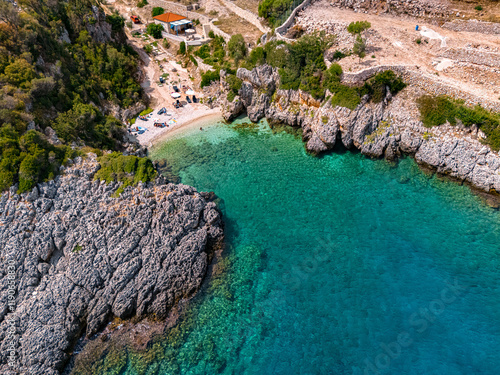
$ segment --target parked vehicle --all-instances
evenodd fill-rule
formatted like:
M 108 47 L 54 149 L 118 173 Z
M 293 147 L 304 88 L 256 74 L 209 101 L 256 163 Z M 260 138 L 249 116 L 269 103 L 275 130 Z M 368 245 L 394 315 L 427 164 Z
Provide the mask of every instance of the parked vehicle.
M 189 96 L 186 96 L 186 100 L 188 103 L 192 103 L 192 102 Z
M 157 113 L 159 115 L 165 114 L 167 111 L 165 107 L 161 108 Z
M 165 81 L 163 77 L 160 77 L 159 80 L 161 84 L 162 82 L 162 85 Z
M 178 93 L 179 92 L 180 92 L 179 88 L 177 86 L 173 86 L 173 90 Z
M 193 103 L 197 103 L 198 101 L 198 100 L 194 94 L 193 96 L 193 100 L 192 98 L 193 102 Z
M 133 15 L 129 18 L 134 22 L 132 23 L 138 24 L 142 23 L 141 22 L 139 17 L 134 15 Z
M 183 107 L 182 103 L 178 100 L 177 99 L 176 104 L 179 106 L 177 108 Z

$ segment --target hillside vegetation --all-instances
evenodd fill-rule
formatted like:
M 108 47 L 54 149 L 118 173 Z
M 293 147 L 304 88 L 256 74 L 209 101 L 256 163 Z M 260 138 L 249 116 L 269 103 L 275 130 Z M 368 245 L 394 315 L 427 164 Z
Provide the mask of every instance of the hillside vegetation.
M 68 146 L 74 143 L 98 148 L 117 149 L 124 133 L 121 122 L 114 118 L 103 114 L 103 107 L 112 105 L 123 107 L 130 106 L 143 98 L 141 88 L 134 76 L 137 69 L 137 57 L 133 50 L 125 44 L 122 32 L 124 21 L 118 14 L 105 17 L 91 0 L 72 0 L 55 2 L 51 6 L 41 0 L 26 0 L 21 3 L 21 12 L 8 2 L 0 1 L 0 189 L 4 190 L 18 182 L 20 193 L 29 190 L 38 182 L 53 178 L 62 163 L 76 152 Z M 50 144 L 43 132 L 50 125 L 64 144 Z
M 440 96 L 436 97 L 425 95 L 418 99 L 418 104 L 423 124 L 427 127 L 439 126 L 447 122 L 452 125 L 456 125 L 460 121 L 466 128 L 476 124 L 485 134 L 487 138 L 487 143 L 495 150 L 500 150 L 500 114 L 488 111 L 479 105 L 473 108 L 467 107 L 460 101 L 454 100 L 445 96 Z
M 263 47 L 258 47 L 251 51 L 243 66 L 250 70 L 257 66 L 266 63 L 274 67 L 278 68 L 281 84 L 280 88 L 286 90 L 302 90 L 309 93 L 318 100 L 323 100 L 328 89 L 332 95 L 332 105 L 342 106 L 353 109 L 358 105 L 364 95 L 369 95 L 372 101 L 379 102 L 383 100 L 388 86 L 392 94 L 396 94 L 406 86 L 403 82 L 393 71 L 387 71 L 380 73 L 369 80 L 362 86 L 352 87 L 342 84 L 340 78 L 342 71 L 341 65 L 333 64 L 327 69 L 324 59 L 324 52 L 332 46 L 334 39 L 322 33 L 318 33 L 311 35 L 305 35 L 292 44 L 281 41 L 273 41 L 268 43 Z

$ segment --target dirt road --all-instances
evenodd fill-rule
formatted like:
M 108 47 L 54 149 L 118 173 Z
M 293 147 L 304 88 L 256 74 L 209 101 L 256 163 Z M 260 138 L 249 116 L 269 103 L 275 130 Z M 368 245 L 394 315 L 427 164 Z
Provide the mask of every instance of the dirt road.
M 350 22 L 365 20 L 369 21 L 372 27 L 365 35 L 367 39 L 367 57 L 360 62 L 356 55 L 340 60 L 344 71 L 357 71 L 371 66 L 382 65 L 402 65 L 417 66 L 424 71 L 438 76 L 440 80 L 460 86 L 466 91 L 482 96 L 491 100 L 500 100 L 500 66 L 489 66 L 480 62 L 478 57 L 483 57 L 500 60 L 500 39 L 498 35 L 493 35 L 453 31 L 407 18 L 398 18 L 386 15 L 364 14 L 332 7 L 328 0 L 321 0 L 306 8 L 298 17 L 296 23 L 310 32 L 315 29 L 328 31 L 338 36 L 336 49 L 352 49 L 354 37 L 347 32 L 346 27 Z M 449 57 L 450 51 L 459 51 L 453 55 L 468 53 L 466 58 Z M 419 31 L 415 30 L 418 24 Z

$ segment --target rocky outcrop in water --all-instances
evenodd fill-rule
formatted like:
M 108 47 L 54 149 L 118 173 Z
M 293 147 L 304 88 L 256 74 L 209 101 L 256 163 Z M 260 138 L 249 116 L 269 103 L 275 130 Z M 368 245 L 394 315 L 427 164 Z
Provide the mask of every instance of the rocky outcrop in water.
M 98 332 L 114 317 L 125 319 L 133 317 L 166 318 L 171 308 L 180 300 L 192 296 L 200 287 L 214 249 L 222 243 L 223 227 L 220 213 L 207 194 L 199 193 L 192 187 L 160 183 L 128 188 L 117 198 L 113 197 L 118 185 L 92 180 L 99 166 L 94 156 L 84 161 L 79 159 L 60 176 L 53 181 L 39 185 L 30 193 L 17 195 L 14 188 L 0 198 L 0 302 L 0 369 L 2 374 L 54 375 L 61 373 L 75 342 L 83 333 L 90 337 Z M 13 366 L 7 365 L 12 358 Z
M 330 101 L 319 102 L 303 91 L 279 90 L 279 76 L 275 70 L 265 64 L 250 71 L 242 68 L 238 70 L 237 75 L 243 82 L 239 97 L 252 121 L 257 121 L 265 117 L 271 121 L 278 121 L 294 127 L 301 127 L 307 150 L 316 154 L 332 149 L 340 141 L 347 149 L 356 148 L 369 157 L 384 157 L 392 160 L 403 154 L 414 156 L 419 163 L 433 168 L 439 172 L 470 183 L 487 192 L 500 192 L 500 158 L 498 154 L 480 142 L 485 135 L 475 127 L 453 126 L 445 125 L 430 129 L 424 127 L 419 119 L 419 113 L 415 103 L 416 89 L 411 86 L 393 98 L 386 88 L 386 97 L 379 103 L 370 102 L 368 97 L 364 97 L 359 105 L 353 110 L 341 107 L 332 107 Z M 233 118 L 240 113 L 233 112 L 226 117 Z

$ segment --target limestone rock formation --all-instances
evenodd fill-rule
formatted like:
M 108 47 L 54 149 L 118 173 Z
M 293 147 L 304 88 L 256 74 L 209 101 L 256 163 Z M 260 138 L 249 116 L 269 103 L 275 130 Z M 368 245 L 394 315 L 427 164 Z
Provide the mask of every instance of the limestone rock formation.
M 192 296 L 199 288 L 205 275 L 213 250 L 220 245 L 223 237 L 223 226 L 220 213 L 208 196 L 189 186 L 157 183 L 126 188 L 119 198 L 113 196 L 119 185 L 92 180 L 99 167 L 95 157 L 90 156 L 87 160 L 78 160 L 55 180 L 40 185 L 31 192 L 21 195 L 16 194 L 14 188 L 0 199 L 0 350 L 0 373 L 53 375 L 61 373 L 75 342 L 84 333 L 89 337 L 95 334 L 114 316 L 126 319 L 135 316 L 165 318 L 172 306 L 182 299 Z M 14 351 L 15 371 L 9 368 L 7 354 L 12 346 Z M 9 299 L 9 285 L 14 285 L 14 299 Z M 8 332 L 12 324 L 15 328 L 13 334 Z
M 463 181 L 467 181 L 487 192 L 495 191 L 500 193 L 500 158 L 497 152 L 482 144 L 480 130 L 474 127 L 469 128 L 445 125 L 431 129 L 425 128 L 419 118 L 418 111 L 409 109 L 414 104 L 414 100 L 403 97 L 403 92 L 393 98 L 387 87 L 385 99 L 378 103 L 373 103 L 365 96 L 354 110 L 342 107 L 332 107 L 330 101 L 319 102 L 305 92 L 279 89 L 279 75 L 276 70 L 268 66 L 260 66 L 251 71 L 241 68 L 237 71 L 237 76 L 244 81 L 239 93 L 245 108 L 236 108 L 230 115 L 232 119 L 245 109 L 250 120 L 257 121 L 265 117 L 269 120 L 281 122 L 291 126 L 302 128 L 304 141 L 309 152 L 317 154 L 333 148 L 339 140 L 347 148 L 356 148 L 369 157 L 384 157 L 392 160 L 403 154 L 414 156 L 417 162 L 433 168 L 439 173 L 446 174 Z M 406 91 L 413 89 L 409 87 Z

